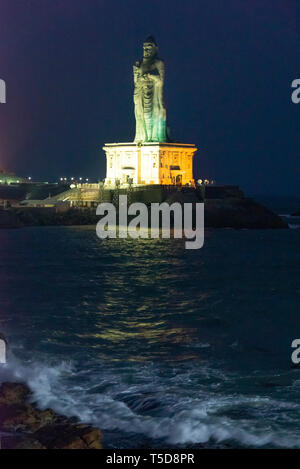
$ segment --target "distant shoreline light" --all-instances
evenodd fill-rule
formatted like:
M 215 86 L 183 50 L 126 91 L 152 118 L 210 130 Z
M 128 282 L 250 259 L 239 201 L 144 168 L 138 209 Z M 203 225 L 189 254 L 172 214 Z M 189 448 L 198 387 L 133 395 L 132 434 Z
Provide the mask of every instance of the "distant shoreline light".
M 58 183 L 65 183 L 76 184 L 80 183 L 81 184 L 85 183 L 86 184 L 91 182 L 90 178 L 79 177 L 75 177 L 71 176 L 73 177 L 60 177 L 57 179 Z M 98 180 L 97 182 L 99 182 Z

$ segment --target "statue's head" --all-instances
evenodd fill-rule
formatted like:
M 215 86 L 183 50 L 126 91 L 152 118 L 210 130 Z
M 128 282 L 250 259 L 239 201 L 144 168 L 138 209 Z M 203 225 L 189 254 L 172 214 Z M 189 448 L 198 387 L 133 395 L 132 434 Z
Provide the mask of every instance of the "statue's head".
M 153 36 L 150 36 L 144 41 L 143 46 L 143 54 L 144 58 L 153 58 L 157 55 L 158 47 L 156 42 Z

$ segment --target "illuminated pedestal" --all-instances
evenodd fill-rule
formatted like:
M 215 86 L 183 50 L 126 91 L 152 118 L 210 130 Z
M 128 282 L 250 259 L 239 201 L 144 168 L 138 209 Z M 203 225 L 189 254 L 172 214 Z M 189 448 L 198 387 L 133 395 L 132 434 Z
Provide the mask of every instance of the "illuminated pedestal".
M 106 153 L 107 165 L 107 170 L 105 182 L 105 187 L 115 187 L 116 183 L 127 186 L 130 181 L 134 185 L 151 185 L 155 184 L 164 185 L 194 185 L 193 174 L 193 158 L 197 148 L 192 144 L 149 142 L 144 144 L 130 143 L 118 143 L 106 144 L 103 149 Z

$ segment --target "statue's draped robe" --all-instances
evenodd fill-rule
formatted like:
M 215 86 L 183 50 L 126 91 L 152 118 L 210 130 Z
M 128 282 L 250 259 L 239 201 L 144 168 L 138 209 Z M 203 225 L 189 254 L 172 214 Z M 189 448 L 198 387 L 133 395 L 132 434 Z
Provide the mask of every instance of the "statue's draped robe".
M 149 76 L 135 76 L 135 84 L 134 97 L 136 124 L 136 131 L 135 142 L 166 142 L 166 112 L 163 101 L 164 67 L 163 61 L 158 61 L 156 66 L 149 72 Z

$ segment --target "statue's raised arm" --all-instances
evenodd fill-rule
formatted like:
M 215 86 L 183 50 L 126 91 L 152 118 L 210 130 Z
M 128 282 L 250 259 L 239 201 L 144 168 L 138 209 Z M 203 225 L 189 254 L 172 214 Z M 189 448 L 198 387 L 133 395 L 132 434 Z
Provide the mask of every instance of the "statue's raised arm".
M 164 62 L 157 57 L 158 47 L 154 38 L 150 35 L 143 44 L 143 59 L 135 64 L 133 68 L 134 82 L 134 98 L 136 125 L 136 131 L 135 142 L 166 142 L 166 112 L 163 99 L 163 91 L 165 71 Z

